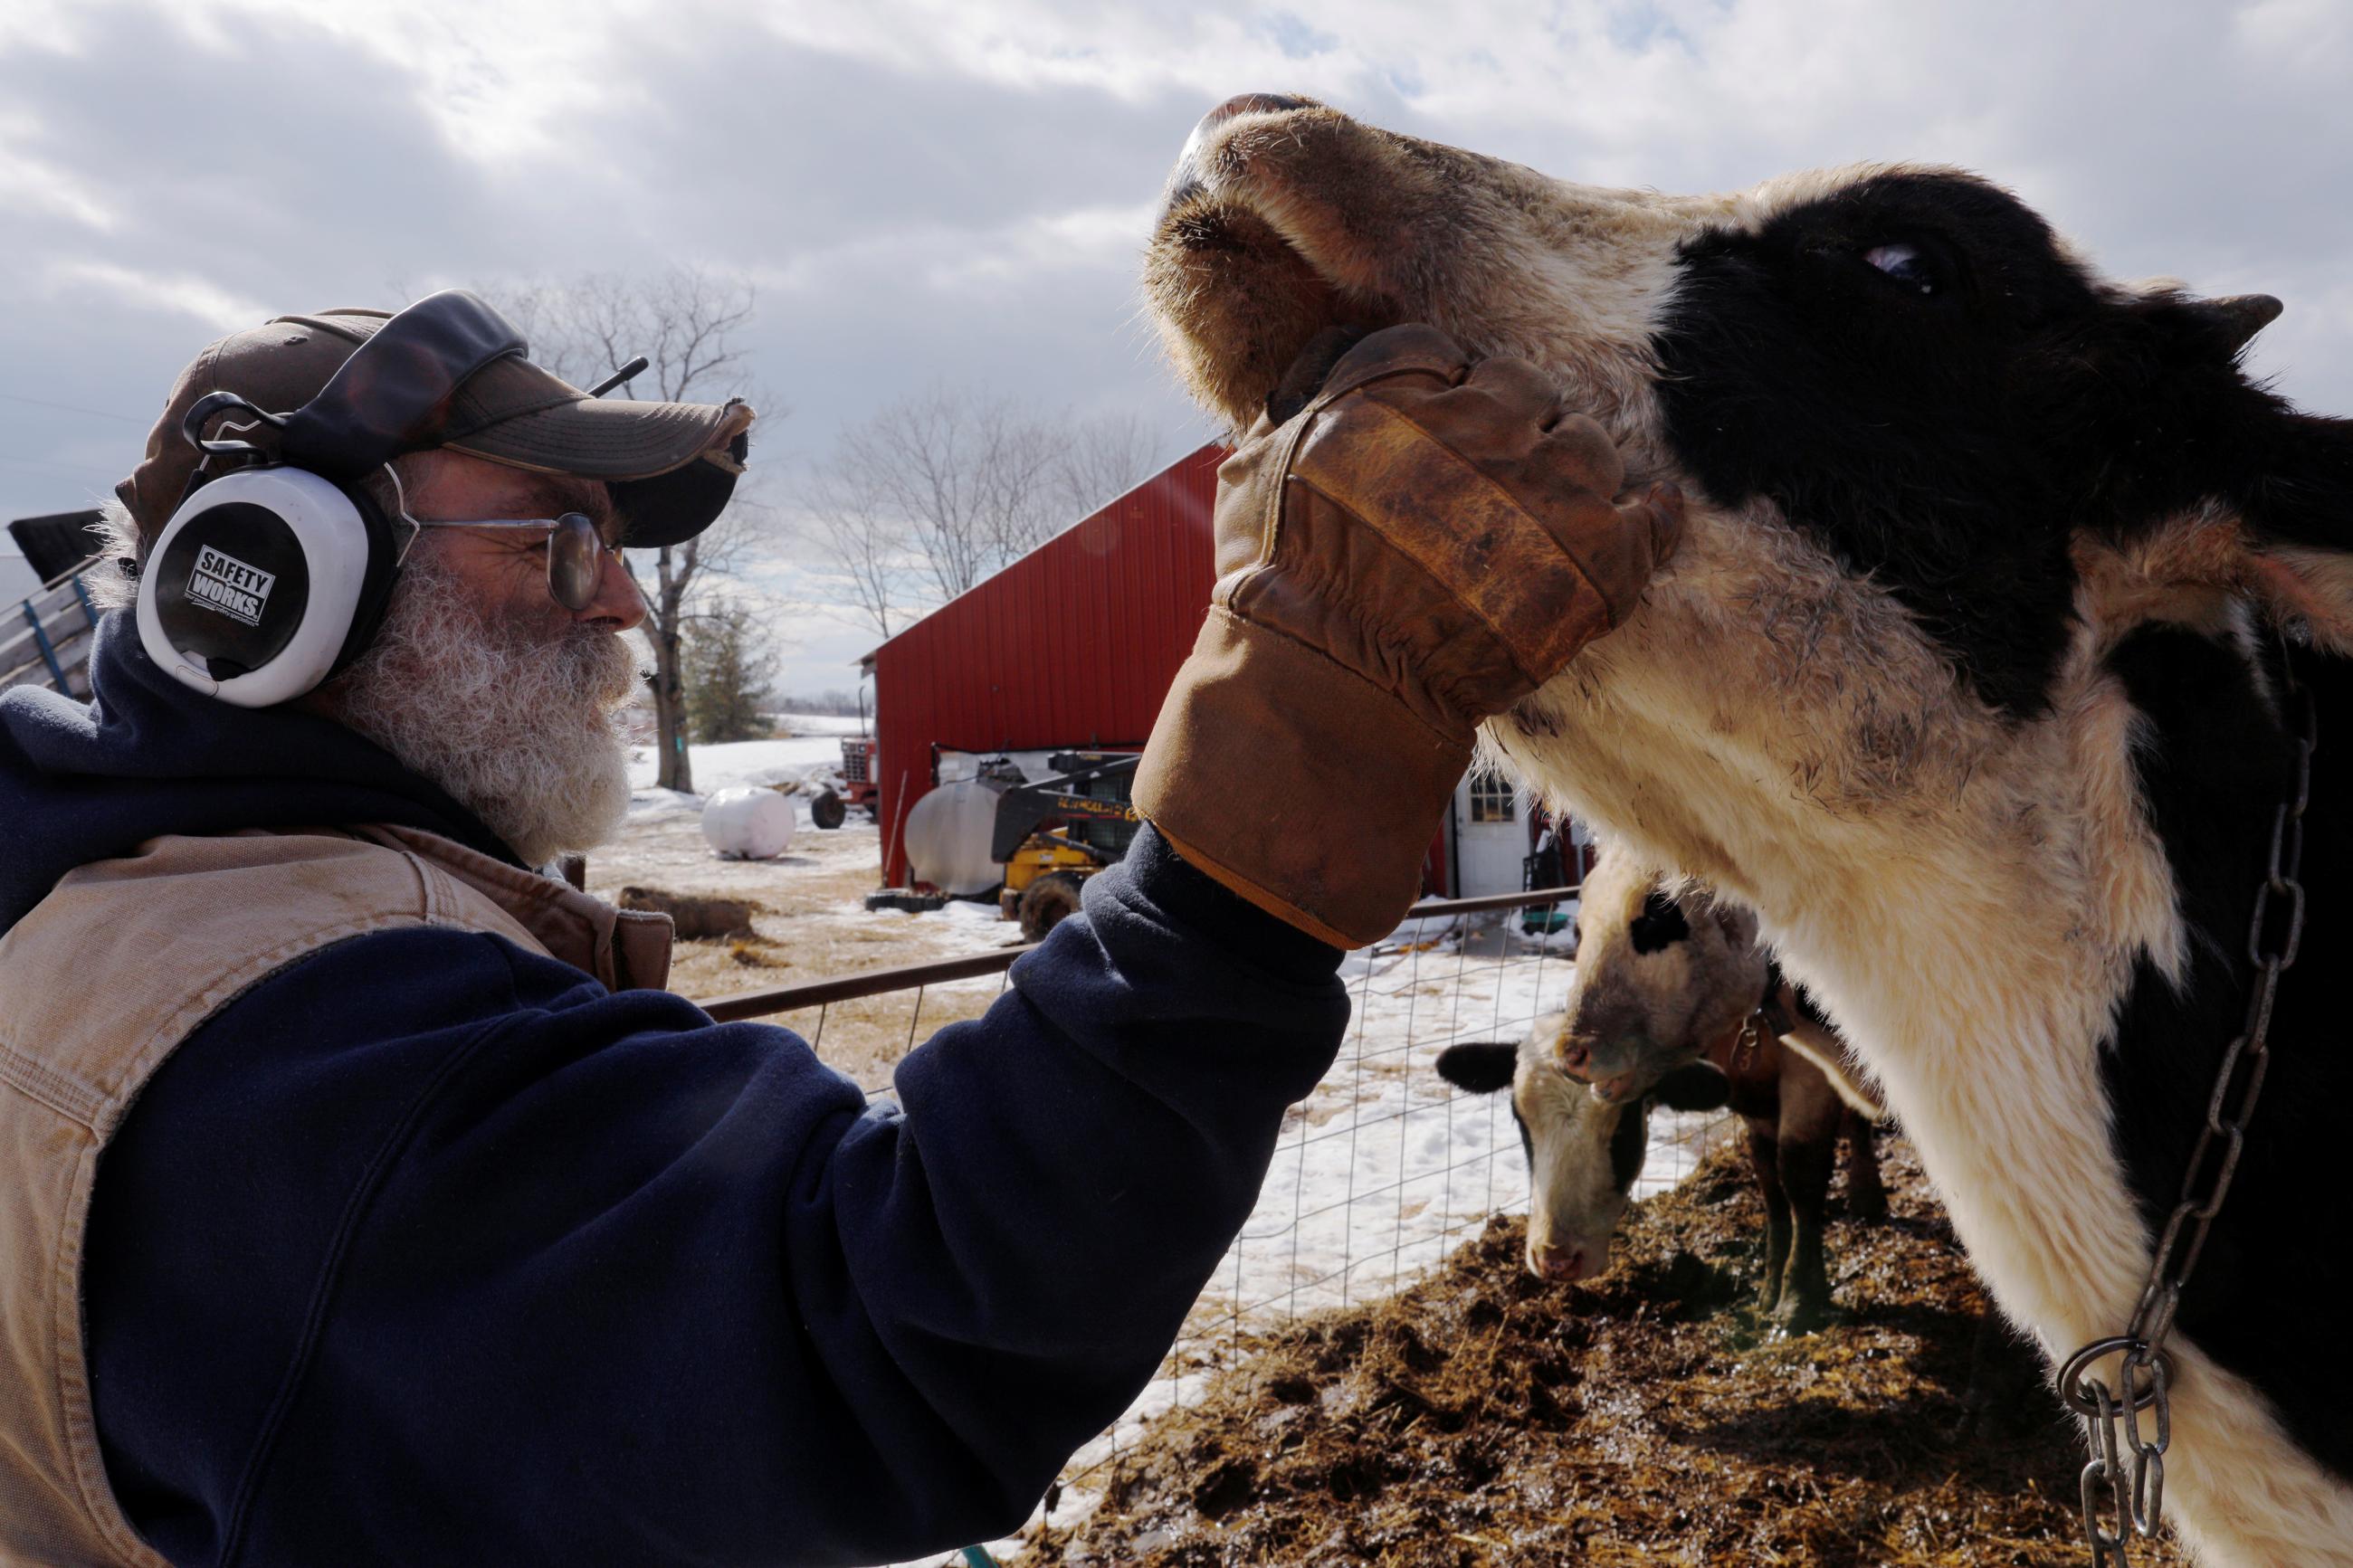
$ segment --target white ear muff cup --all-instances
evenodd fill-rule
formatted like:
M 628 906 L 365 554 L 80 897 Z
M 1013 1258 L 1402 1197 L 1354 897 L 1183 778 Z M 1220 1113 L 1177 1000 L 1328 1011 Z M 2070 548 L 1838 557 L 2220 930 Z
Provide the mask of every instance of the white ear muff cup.
M 136 615 L 142 645 L 158 666 L 190 688 L 239 707 L 267 707 L 301 696 L 326 679 L 353 646 L 363 607 L 372 599 L 379 611 L 390 574 L 388 529 L 364 519 L 352 498 L 326 479 L 301 469 L 280 468 L 235 472 L 212 480 L 185 500 L 164 530 L 141 576 Z

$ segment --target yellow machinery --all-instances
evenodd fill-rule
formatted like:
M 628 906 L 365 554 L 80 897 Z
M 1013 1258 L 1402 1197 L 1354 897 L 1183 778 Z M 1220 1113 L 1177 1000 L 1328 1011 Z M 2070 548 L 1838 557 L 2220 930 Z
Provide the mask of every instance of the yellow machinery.
M 1005 864 L 1005 882 L 998 899 L 1003 918 L 1019 921 L 1025 939 L 1038 942 L 1064 917 L 1078 910 L 1083 880 L 1124 856 L 1139 821 L 1128 794 L 1138 758 L 1132 754 L 1071 752 L 1053 757 L 1058 777 L 1008 789 L 999 797 L 991 858 Z

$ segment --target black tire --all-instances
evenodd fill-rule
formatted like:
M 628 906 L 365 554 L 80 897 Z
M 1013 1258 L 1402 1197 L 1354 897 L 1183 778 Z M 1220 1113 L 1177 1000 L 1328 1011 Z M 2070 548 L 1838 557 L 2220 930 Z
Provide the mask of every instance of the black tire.
M 1022 892 L 1018 906 L 1018 920 L 1024 939 L 1031 942 L 1041 942 L 1057 923 L 1080 910 L 1082 879 L 1071 873 L 1054 873 L 1039 879 Z
M 828 830 L 837 829 L 843 826 L 847 816 L 847 806 L 836 792 L 828 789 L 819 793 L 811 802 L 811 819 L 816 827 Z

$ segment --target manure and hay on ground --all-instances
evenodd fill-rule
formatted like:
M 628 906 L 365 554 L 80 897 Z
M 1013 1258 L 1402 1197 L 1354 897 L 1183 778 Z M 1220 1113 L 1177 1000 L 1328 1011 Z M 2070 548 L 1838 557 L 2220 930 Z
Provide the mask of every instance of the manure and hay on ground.
M 1406 1565 L 1795 1563 L 1895 1568 L 2080 1563 L 2076 1433 L 2040 1385 L 2030 1387 L 1999 1430 L 1958 1437 L 1982 1298 L 1905 1142 L 1885 1150 L 1893 1215 L 1883 1226 L 1854 1225 L 1834 1209 L 1837 1322 L 1820 1333 L 1775 1344 L 1749 1306 L 1762 1255 L 1763 1212 L 1741 1154 L 1719 1152 L 1681 1186 L 1630 1211 L 1611 1271 L 1574 1286 L 1539 1281 L 1521 1267 L 1525 1221 L 1499 1216 L 1422 1284 L 1387 1300 L 1305 1318 L 1264 1339 L 1250 1357 L 1212 1378 L 1198 1402 L 1163 1415 L 1100 1474 L 1102 1505 L 1070 1527 L 1034 1530 L 1035 1562 L 1080 1568 L 1341 1562 Z M 2169 1545 L 2137 1553 L 2136 1563 L 2179 1563 Z

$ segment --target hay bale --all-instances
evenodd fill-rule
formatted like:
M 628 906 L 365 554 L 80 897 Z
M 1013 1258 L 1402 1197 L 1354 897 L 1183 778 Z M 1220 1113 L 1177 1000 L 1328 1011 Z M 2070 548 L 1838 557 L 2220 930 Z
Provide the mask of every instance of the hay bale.
M 752 936 L 755 906 L 747 900 L 674 893 L 662 889 L 631 886 L 621 889 L 617 906 L 623 910 L 665 913 L 671 918 L 676 936 L 681 940 L 706 940 Z

